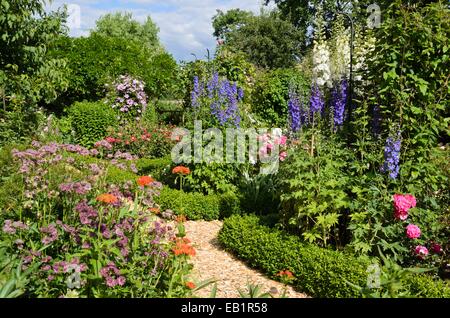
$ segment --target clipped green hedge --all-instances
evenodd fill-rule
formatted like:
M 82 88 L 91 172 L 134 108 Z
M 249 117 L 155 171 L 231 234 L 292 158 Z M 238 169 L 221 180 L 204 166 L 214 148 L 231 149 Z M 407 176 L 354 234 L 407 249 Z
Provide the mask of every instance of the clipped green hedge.
M 167 187 L 163 187 L 159 197 L 155 197 L 155 202 L 160 205 L 162 210 L 170 209 L 177 215 L 184 215 L 190 220 L 204 220 L 208 221 L 220 219 L 222 217 L 240 213 L 239 205 L 239 201 L 237 197 L 231 194 L 225 195 L 206 195 L 194 192 L 188 193 Z
M 161 210 L 171 209 L 176 215 L 184 215 L 190 220 L 205 220 L 209 221 L 218 219 L 220 216 L 220 198 L 215 195 L 204 195 L 200 193 L 189 193 L 165 187 L 161 191 L 160 196 L 155 197 L 155 202 L 161 206 Z
M 235 215 L 225 220 L 224 225 L 219 235 L 219 241 L 228 249 L 233 252 L 239 257 L 247 261 L 251 266 L 261 269 L 274 278 L 280 270 L 290 270 L 296 278 L 294 283 L 298 289 L 303 291 L 312 296 L 316 297 L 333 298 L 359 297 L 358 291 L 347 284 L 345 280 L 364 287 L 367 281 L 367 268 L 372 262 L 367 258 L 357 258 L 350 254 L 326 249 L 313 245 L 304 244 L 298 237 L 260 225 L 259 217 L 251 216 L 239 216 Z M 412 276 L 407 283 L 412 293 L 421 297 L 450 297 L 450 289 L 444 282 L 438 282 L 427 276 L 421 275 Z
M 106 137 L 108 127 L 115 126 L 117 125 L 117 118 L 113 109 L 107 105 L 101 102 L 77 102 L 70 107 L 68 111 L 69 116 L 72 126 L 72 128 L 75 133 L 75 141 L 82 146 L 89 147 L 94 145 L 94 143 Z

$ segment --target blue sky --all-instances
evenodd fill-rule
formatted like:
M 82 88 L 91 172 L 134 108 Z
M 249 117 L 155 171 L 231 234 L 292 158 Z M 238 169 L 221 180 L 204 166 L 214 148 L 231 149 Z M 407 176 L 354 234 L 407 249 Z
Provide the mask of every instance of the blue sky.
M 199 58 L 205 57 L 207 48 L 213 51 L 215 47 L 215 39 L 212 35 L 213 31 L 211 24 L 211 19 L 215 14 L 217 8 L 225 11 L 232 8 L 239 8 L 257 13 L 261 8 L 262 0 L 143 0 L 115 0 L 111 1 L 99 0 L 54 0 L 49 8 L 55 9 L 65 4 L 79 5 L 80 11 L 80 28 L 71 28 L 71 36 L 87 36 L 91 28 L 95 26 L 95 22 L 99 17 L 108 13 L 120 11 L 133 13 L 134 19 L 143 22 L 149 14 L 160 29 L 159 35 L 162 43 L 171 54 L 178 60 L 193 60 L 192 52 Z

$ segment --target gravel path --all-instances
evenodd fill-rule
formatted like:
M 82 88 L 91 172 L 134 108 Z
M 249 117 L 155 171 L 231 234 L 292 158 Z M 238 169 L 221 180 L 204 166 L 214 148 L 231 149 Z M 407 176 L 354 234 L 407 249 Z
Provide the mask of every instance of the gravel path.
M 199 282 L 213 278 L 217 280 L 217 298 L 234 298 L 239 297 L 238 289 L 246 291 L 248 283 L 257 285 L 261 285 L 261 292 L 269 292 L 275 297 L 280 297 L 284 290 L 285 286 L 281 283 L 269 279 L 259 272 L 246 266 L 244 263 L 222 249 L 219 245 L 217 238 L 218 233 L 222 226 L 222 222 L 218 221 L 207 222 L 205 221 L 189 221 L 185 223 L 187 235 L 196 249 L 197 255 L 191 259 L 194 266 L 192 278 L 194 282 Z M 292 298 L 304 298 L 309 297 L 304 294 L 294 291 L 291 287 L 287 287 L 287 297 Z M 198 297 L 209 297 L 213 284 L 196 292 Z

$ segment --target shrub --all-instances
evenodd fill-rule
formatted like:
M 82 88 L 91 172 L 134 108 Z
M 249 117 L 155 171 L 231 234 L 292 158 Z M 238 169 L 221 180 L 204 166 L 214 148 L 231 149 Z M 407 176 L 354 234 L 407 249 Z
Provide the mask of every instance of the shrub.
M 358 297 L 360 292 L 345 282 L 347 281 L 360 286 L 365 286 L 367 279 L 367 268 L 372 262 L 367 258 L 356 258 L 354 255 L 322 248 L 314 245 L 303 244 L 298 237 L 290 235 L 278 230 L 268 228 L 259 224 L 259 219 L 254 216 L 233 216 L 225 220 L 223 228 L 219 234 L 219 241 L 228 249 L 244 260 L 248 261 L 251 266 L 261 269 L 272 277 L 276 277 L 277 273 L 283 270 L 290 270 L 295 276 L 294 283 L 296 287 L 314 297 Z M 436 282 L 432 278 L 421 275 L 412 276 L 405 282 L 411 292 L 420 297 L 450 297 L 450 289 L 442 282 Z
M 96 142 L 106 137 L 108 127 L 117 125 L 117 119 L 113 110 L 108 106 L 100 102 L 77 102 L 69 108 L 69 115 L 75 135 L 75 139 L 78 144 L 85 146 L 91 146 Z
M 155 198 L 155 202 L 161 206 L 161 210 L 172 210 L 177 215 L 184 215 L 190 220 L 204 220 L 209 221 L 219 219 L 220 215 L 221 199 L 216 195 L 204 195 L 200 193 L 187 193 L 177 190 L 171 189 L 167 187 L 164 187 L 159 197 Z
M 257 80 L 254 90 L 253 99 L 253 111 L 257 114 L 259 118 L 265 121 L 269 124 L 274 125 L 278 127 L 282 127 L 286 125 L 288 116 L 288 111 L 289 89 L 293 84 L 301 92 L 305 92 L 303 97 L 306 97 L 309 90 L 309 84 L 303 75 L 296 70 L 288 69 L 279 69 L 265 73 L 263 73 Z

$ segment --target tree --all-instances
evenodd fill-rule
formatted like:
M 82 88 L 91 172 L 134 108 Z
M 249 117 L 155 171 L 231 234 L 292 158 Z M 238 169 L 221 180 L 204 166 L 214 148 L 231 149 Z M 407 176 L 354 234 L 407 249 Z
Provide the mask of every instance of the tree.
M 253 18 L 253 13 L 249 11 L 244 11 L 240 9 L 231 9 L 225 13 L 221 10 L 217 10 L 217 14 L 213 18 L 213 25 L 214 31 L 213 35 L 219 39 L 225 40 L 228 33 L 236 30 L 240 27 L 244 25 L 252 16 Z
M 66 33 L 63 27 L 66 17 L 65 9 L 49 13 L 44 10 L 45 0 L 2 0 L 0 4 L 0 92 L 3 109 L 24 105 L 31 106 L 36 105 L 41 102 L 51 102 L 67 87 L 66 74 L 68 70 L 64 59 L 49 57 L 48 50 L 53 46 L 55 38 Z
M 227 33 L 225 45 L 233 51 L 237 51 L 244 52 L 252 63 L 263 68 L 276 68 L 291 67 L 296 61 L 296 56 L 302 55 L 301 47 L 304 40 L 304 36 L 293 24 L 288 21 L 281 19 L 277 12 L 263 13 L 259 16 L 248 17 L 247 21 L 239 27 Z
M 120 38 L 126 40 L 142 43 L 154 52 L 162 53 L 163 49 L 158 38 L 159 29 L 155 23 L 152 20 L 150 16 L 148 16 L 146 22 L 142 24 L 133 19 L 132 13 L 126 13 L 116 12 L 118 13 L 102 16 L 96 23 L 96 27 L 91 33 L 104 36 Z

